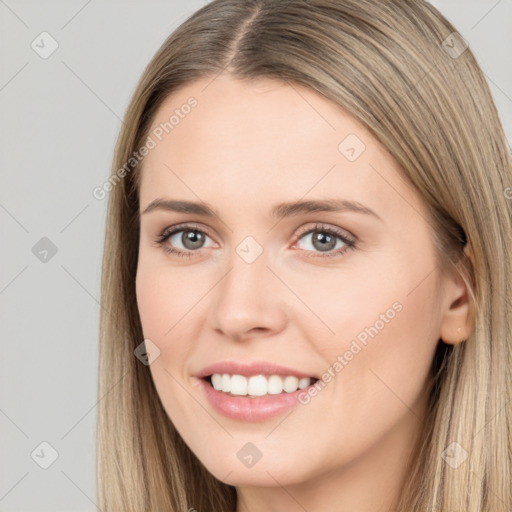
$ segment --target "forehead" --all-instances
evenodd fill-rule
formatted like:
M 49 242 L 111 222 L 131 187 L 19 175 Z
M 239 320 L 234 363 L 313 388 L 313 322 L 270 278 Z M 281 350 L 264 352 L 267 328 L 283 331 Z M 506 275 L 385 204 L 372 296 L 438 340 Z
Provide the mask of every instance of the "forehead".
M 215 79 L 210 78 L 191 83 L 168 96 L 155 114 L 150 131 L 156 145 L 144 159 L 140 197 L 141 206 L 166 193 L 182 198 L 198 199 L 195 195 L 217 206 L 236 197 L 239 203 L 261 207 L 262 198 L 276 203 L 309 195 L 336 198 L 341 196 L 360 201 L 372 201 L 375 207 L 397 209 L 400 194 L 409 194 L 408 200 L 419 204 L 419 200 L 400 177 L 398 165 L 380 142 L 360 123 L 343 109 L 316 92 L 303 86 L 266 79 L 250 81 L 221 76 Z
M 263 78 L 249 81 L 223 75 L 219 77 L 205 79 L 189 84 L 174 92 L 166 98 L 154 116 L 151 130 L 163 130 L 162 137 L 177 145 L 185 138 L 189 139 L 191 130 L 197 142 L 203 144 L 202 149 L 209 149 L 209 143 L 217 144 L 217 152 L 224 149 L 232 149 L 235 144 L 239 150 L 243 150 L 284 152 L 294 146 L 295 152 L 309 153 L 317 149 L 324 149 L 337 156 L 339 139 L 344 133 L 357 135 L 361 139 L 377 145 L 377 140 L 369 140 L 372 136 L 365 127 L 341 108 L 318 93 L 301 85 Z M 265 142 L 264 148 L 256 146 L 258 142 Z M 194 103 L 195 107 L 189 107 L 189 103 Z

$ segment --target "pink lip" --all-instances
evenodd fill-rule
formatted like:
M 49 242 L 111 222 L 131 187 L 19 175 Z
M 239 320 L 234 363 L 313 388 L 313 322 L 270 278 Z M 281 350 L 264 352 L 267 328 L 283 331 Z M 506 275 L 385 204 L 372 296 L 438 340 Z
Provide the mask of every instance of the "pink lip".
M 299 397 L 300 394 L 308 391 L 309 387 L 289 393 L 284 393 L 277 395 L 270 395 L 254 398 L 246 396 L 234 396 L 214 389 L 207 379 L 201 378 L 199 381 L 202 391 L 214 410 L 223 415 L 236 420 L 250 422 L 264 421 L 284 413 L 300 404 Z M 213 373 L 221 373 L 216 371 Z
M 213 374 L 243 375 L 247 377 L 255 375 L 265 375 L 294 376 L 300 378 L 306 377 L 318 379 L 316 375 L 302 372 L 295 369 L 268 362 L 253 362 L 248 364 L 226 361 L 212 364 L 202 369 L 196 376 L 199 380 L 202 391 L 214 410 L 223 415 L 237 420 L 250 422 L 267 420 L 285 412 L 300 404 L 299 397 L 301 393 L 307 392 L 308 388 L 302 389 L 289 393 L 284 392 L 277 395 L 269 395 L 253 398 L 246 396 L 234 396 L 214 389 L 207 378 Z
M 225 361 L 210 365 L 206 367 L 196 375 L 199 378 L 204 378 L 216 373 L 218 374 L 241 375 L 245 376 L 264 375 L 295 376 L 299 378 L 308 377 L 319 378 L 317 375 L 309 374 L 290 368 L 278 365 L 268 362 L 253 362 L 249 364 L 238 363 L 234 362 Z

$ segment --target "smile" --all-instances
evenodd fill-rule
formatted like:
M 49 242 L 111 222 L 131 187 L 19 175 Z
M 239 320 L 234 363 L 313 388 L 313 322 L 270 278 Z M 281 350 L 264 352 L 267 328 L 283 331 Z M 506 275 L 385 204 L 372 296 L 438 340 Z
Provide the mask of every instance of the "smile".
M 277 395 L 285 393 L 292 393 L 300 389 L 304 389 L 319 379 L 314 378 L 290 376 L 270 375 L 261 375 L 245 376 L 236 374 L 232 375 L 225 373 L 214 373 L 207 379 L 215 390 L 220 391 L 231 396 L 247 396 L 252 398 L 270 395 Z

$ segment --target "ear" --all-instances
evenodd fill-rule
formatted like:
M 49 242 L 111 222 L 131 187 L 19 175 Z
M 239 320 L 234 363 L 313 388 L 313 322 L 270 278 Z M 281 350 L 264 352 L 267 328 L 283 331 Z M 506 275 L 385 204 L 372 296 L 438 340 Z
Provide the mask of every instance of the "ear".
M 468 288 L 460 274 L 454 271 L 451 275 L 445 277 L 445 295 L 444 300 L 446 304 L 442 312 L 440 330 L 440 337 L 442 341 L 448 344 L 455 345 L 464 341 L 470 336 L 473 330 L 473 309 Z M 464 251 L 463 264 L 466 270 L 472 267 L 472 253 L 469 244 L 466 244 Z M 468 271 L 465 275 L 469 275 Z

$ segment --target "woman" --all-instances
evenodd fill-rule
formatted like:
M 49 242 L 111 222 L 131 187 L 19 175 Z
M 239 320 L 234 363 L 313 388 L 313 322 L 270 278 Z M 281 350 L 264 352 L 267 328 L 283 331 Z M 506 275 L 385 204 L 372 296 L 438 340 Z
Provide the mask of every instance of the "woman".
M 99 506 L 103 510 L 189 511 L 324 510 L 378 511 L 503 512 L 512 510 L 511 375 L 511 156 L 490 92 L 473 54 L 451 24 L 430 4 L 418 1 L 332 0 L 214 0 L 190 17 L 164 43 L 143 74 L 126 114 L 113 161 L 103 268 L 98 431 Z

